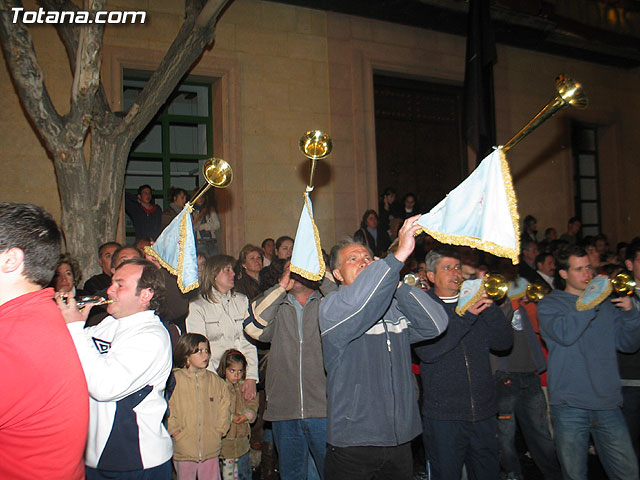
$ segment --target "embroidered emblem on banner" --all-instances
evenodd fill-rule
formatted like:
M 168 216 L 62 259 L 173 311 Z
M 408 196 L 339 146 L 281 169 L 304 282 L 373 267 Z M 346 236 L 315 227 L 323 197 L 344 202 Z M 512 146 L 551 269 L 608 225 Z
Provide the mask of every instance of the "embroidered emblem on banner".
M 111 342 L 109 342 L 93 337 L 92 338 L 95 346 L 100 354 L 104 354 L 106 353 L 110 350 Z

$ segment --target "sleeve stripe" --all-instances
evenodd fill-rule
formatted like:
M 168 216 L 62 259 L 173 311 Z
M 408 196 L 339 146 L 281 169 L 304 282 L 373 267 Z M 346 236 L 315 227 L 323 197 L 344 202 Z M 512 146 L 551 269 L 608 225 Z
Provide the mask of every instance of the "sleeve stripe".
M 358 310 L 353 313 L 343 320 L 337 323 L 321 333 L 321 337 L 322 336 L 329 332 L 333 329 L 339 326 L 343 323 L 347 321 L 354 316 L 360 313 L 367 304 L 373 295 L 375 294 L 383 280 L 384 280 L 390 271 L 390 268 L 387 268 L 387 270 L 376 285 L 370 294 L 365 300 Z
M 442 329 L 441 325 L 438 324 L 438 323 L 431 314 L 419 300 L 412 291 L 408 294 L 411 295 L 416 301 L 424 311 L 428 317 L 429 317 L 436 327 L 437 331 L 438 329 L 438 334 L 441 334 L 443 330 Z

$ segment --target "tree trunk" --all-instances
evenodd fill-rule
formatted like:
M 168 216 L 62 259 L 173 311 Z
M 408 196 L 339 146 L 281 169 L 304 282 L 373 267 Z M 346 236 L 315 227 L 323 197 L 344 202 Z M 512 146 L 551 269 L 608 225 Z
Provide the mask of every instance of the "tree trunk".
M 32 42 L 30 31 L 21 21 L 13 23 L 10 13 L 12 7 L 22 8 L 21 0 L 0 0 L 0 39 L 11 76 L 26 113 L 53 159 L 58 182 L 62 211 L 61 225 L 67 249 L 83 267 L 85 279 L 100 272 L 96 250 L 100 244 L 115 239 L 127 160 L 132 143 L 147 125 L 203 51 L 214 39 L 215 25 L 228 0 L 185 0 L 185 20 L 163 60 L 125 116 L 115 115 L 110 109 L 99 77 L 101 58 L 103 26 L 96 23 L 83 26 L 56 24 L 74 74 L 70 112 L 63 117 L 59 115 L 50 99 Z M 70 0 L 39 0 L 47 10 L 78 10 L 77 6 Z M 83 8 L 93 12 L 106 9 L 105 0 L 85 0 Z M 91 159 L 88 167 L 84 155 L 84 145 L 89 128 L 91 129 Z

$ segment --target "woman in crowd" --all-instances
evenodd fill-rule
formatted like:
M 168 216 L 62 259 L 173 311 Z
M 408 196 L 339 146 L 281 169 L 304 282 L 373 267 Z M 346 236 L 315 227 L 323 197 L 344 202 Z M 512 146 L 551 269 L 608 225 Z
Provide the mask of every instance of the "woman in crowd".
M 86 294 L 85 292 L 78 289 L 77 288 L 82 278 L 82 273 L 78 263 L 75 259 L 68 254 L 61 254 L 54 276 L 51 282 L 51 286 L 54 287 L 55 291 L 64 293 L 73 292 L 75 297 L 77 298 Z
M 390 240 L 386 231 L 382 229 L 378 228 L 378 217 L 376 211 L 371 209 L 366 211 L 363 216 L 359 230 L 355 232 L 353 236 L 354 240 L 368 246 L 375 256 L 379 257 L 383 257 L 390 245 Z
M 238 261 L 236 265 L 235 291 L 244 294 L 251 302 L 260 292 L 259 275 L 263 265 L 263 251 L 258 247 L 247 243 L 240 252 Z
M 216 233 L 220 228 L 220 221 L 215 209 L 213 197 L 213 189 L 206 194 L 200 196 L 193 207 L 193 224 L 196 240 L 197 251 L 208 257 L 219 254 L 219 250 Z
M 185 205 L 187 201 L 187 197 L 185 189 L 172 187 L 169 191 L 169 198 L 171 198 L 171 202 L 169 206 L 163 211 L 162 216 L 162 229 L 166 228 L 177 215 L 181 212 Z
M 256 347 L 247 340 L 243 332 L 243 321 L 248 315 L 248 300 L 246 296 L 234 291 L 235 279 L 233 268 L 235 261 L 233 257 L 225 255 L 218 255 L 206 260 L 202 274 L 202 283 L 200 287 L 200 294 L 197 299 L 190 303 L 189 312 L 186 321 L 187 331 L 191 333 L 199 333 L 209 338 L 211 349 L 211 358 L 208 369 L 215 372 L 222 354 L 227 350 L 233 348 L 241 352 L 247 359 L 247 379 L 241 387 L 246 400 L 253 400 L 256 395 L 256 385 L 258 378 L 258 363 Z
M 274 260 L 275 256 L 275 241 L 271 238 L 267 238 L 263 240 L 261 245 L 263 252 L 263 266 L 266 267 L 270 265 L 270 263 Z
M 275 254 L 276 258 L 285 259 L 290 259 L 292 255 L 293 249 L 294 241 L 291 237 L 287 236 L 281 236 L 276 240 L 275 249 Z

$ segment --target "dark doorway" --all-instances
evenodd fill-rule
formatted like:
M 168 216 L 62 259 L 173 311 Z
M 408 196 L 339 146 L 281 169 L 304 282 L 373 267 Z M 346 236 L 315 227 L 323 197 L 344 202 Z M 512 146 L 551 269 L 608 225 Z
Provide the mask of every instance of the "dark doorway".
M 408 191 L 417 194 L 420 213 L 426 213 L 441 200 L 467 176 L 466 150 L 462 140 L 462 87 L 427 82 L 381 75 L 374 75 L 374 84 L 378 190 L 381 194 L 387 186 L 397 190 L 398 202 Z

